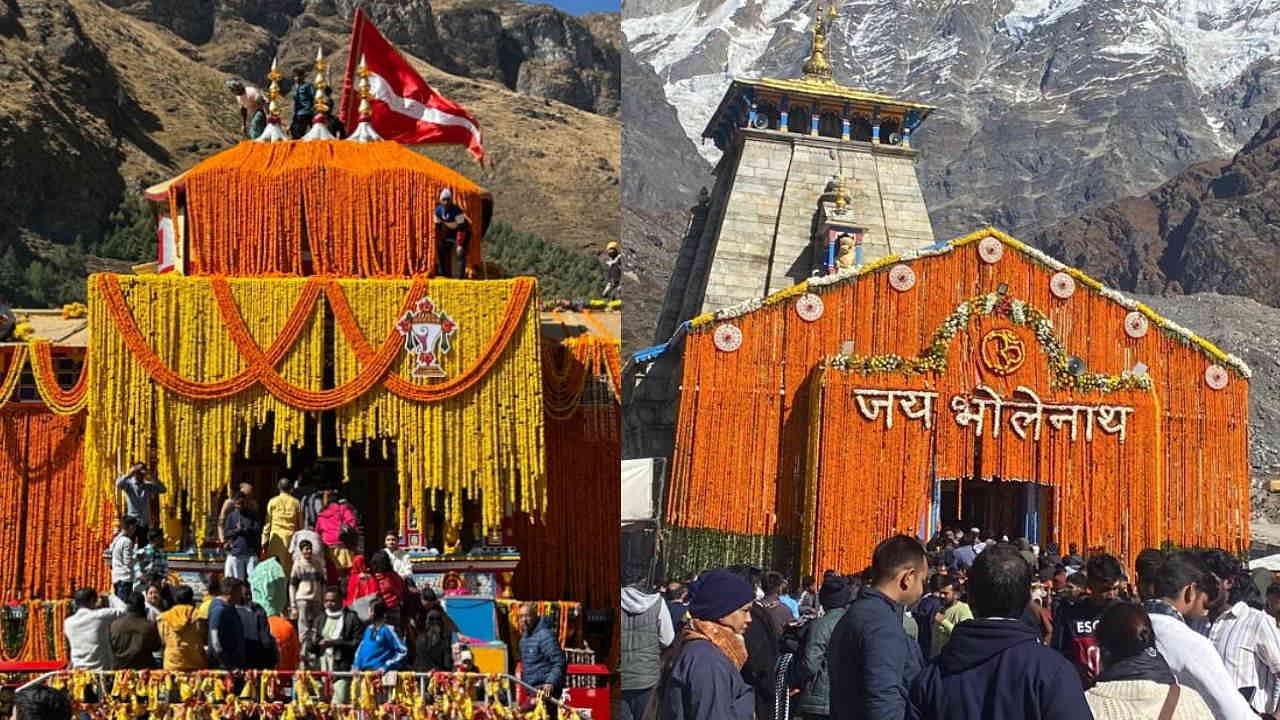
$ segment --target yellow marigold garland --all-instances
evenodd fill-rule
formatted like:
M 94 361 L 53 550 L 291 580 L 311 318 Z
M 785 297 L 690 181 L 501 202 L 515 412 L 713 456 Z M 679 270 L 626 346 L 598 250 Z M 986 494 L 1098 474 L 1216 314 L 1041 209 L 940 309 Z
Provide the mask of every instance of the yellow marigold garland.
M 463 498 L 482 500 L 484 530 L 497 526 L 503 516 L 517 510 L 540 515 L 545 491 L 536 284 L 528 278 L 484 283 L 441 280 L 225 279 L 101 276 L 91 283 L 91 303 L 107 306 L 90 317 L 93 363 L 88 405 L 91 420 L 86 442 L 86 511 L 91 522 L 99 517 L 99 507 L 113 495 L 116 469 L 149 458 L 172 489 L 160 498 L 166 518 L 188 510 L 199 539 L 205 536 L 214 496 L 230 483 L 232 457 L 254 430 L 272 420 L 273 449 L 284 454 L 304 443 L 310 411 L 338 406 L 339 442 L 347 446 L 379 440 L 397 442 L 402 509 L 414 508 L 424 517 L 437 489 L 443 491 L 446 511 L 458 521 Z M 450 379 L 432 384 L 410 378 L 411 360 L 394 328 L 407 301 L 425 292 L 459 324 L 453 351 L 443 358 Z M 351 313 L 358 332 L 334 328 L 335 386 L 341 390 L 374 371 L 372 389 L 351 396 L 323 386 L 325 356 L 322 294 L 338 314 Z M 390 368 L 378 373 L 365 360 Z
M 458 324 L 451 352 L 443 356 L 443 367 L 452 377 L 483 358 L 498 362 L 467 392 L 436 402 L 412 402 L 384 387 L 378 387 L 337 410 L 339 442 L 349 446 L 392 439 L 400 450 L 396 454 L 401 510 L 412 509 L 425 518 L 436 490 L 444 491 L 444 509 L 450 521 L 461 523 L 462 498 L 480 500 L 483 531 L 498 527 L 503 517 L 517 511 L 540 515 L 545 503 L 545 464 L 538 303 L 533 296 L 519 309 L 520 319 L 512 338 L 500 349 L 491 349 L 495 330 L 511 322 L 507 299 L 527 285 L 528 279 L 487 282 L 430 280 L 426 294 Z M 396 326 L 401 299 L 412 281 L 338 280 L 338 284 L 360 330 L 367 337 L 382 337 L 382 329 Z M 362 367 L 357 350 L 335 333 L 334 382 L 341 384 L 356 376 Z M 409 376 L 413 359 L 402 353 L 396 359 L 391 378 L 421 386 Z

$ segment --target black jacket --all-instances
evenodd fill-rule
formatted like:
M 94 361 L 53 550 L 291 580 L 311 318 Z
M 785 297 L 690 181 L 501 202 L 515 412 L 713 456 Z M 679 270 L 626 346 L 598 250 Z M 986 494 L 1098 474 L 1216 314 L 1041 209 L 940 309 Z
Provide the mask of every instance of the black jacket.
M 1038 632 L 1016 619 L 975 619 L 957 625 L 942 652 L 924 668 L 912 685 L 908 718 L 916 720 L 1093 720 L 1077 674 L 1070 662 L 1061 654 L 1041 644 Z
M 755 703 L 752 690 L 727 656 L 709 641 L 698 639 L 685 642 L 680 646 L 675 660 L 661 685 L 660 716 L 663 720 L 753 720 Z
M 779 638 L 775 630 L 775 625 L 767 610 L 757 603 L 752 603 L 750 608 L 751 622 L 744 633 L 744 638 L 748 653 L 748 658 L 741 671 L 743 678 L 754 690 L 757 720 L 772 720 L 777 686 L 776 668 L 779 651 L 778 646 Z
M 350 671 L 353 664 L 356 651 L 362 637 L 364 625 L 355 611 L 345 607 L 342 611 L 342 625 L 339 638 L 331 645 L 335 650 L 335 661 L 334 666 L 336 671 Z M 323 655 L 325 648 L 314 645 L 304 650 L 315 658 Z M 317 620 L 317 628 L 322 628 L 327 618 L 323 613 Z
M 906 713 L 908 687 L 920 668 L 923 660 L 918 643 L 908 636 L 903 627 L 904 608 L 874 588 L 864 586 L 834 630 L 828 648 L 831 720 L 900 720 Z

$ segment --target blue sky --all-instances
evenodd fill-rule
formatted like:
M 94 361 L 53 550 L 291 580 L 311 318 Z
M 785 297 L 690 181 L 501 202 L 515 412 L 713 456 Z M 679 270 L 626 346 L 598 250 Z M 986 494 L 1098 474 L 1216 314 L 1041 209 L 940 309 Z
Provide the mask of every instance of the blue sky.
M 543 0 L 537 4 L 550 4 L 569 14 L 578 15 L 590 12 L 605 11 L 620 11 L 620 0 Z

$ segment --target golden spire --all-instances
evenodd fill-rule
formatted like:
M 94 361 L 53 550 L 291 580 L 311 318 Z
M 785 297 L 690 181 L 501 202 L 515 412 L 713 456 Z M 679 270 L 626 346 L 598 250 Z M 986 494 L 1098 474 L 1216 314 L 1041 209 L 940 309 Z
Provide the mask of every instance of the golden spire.
M 314 110 L 317 115 L 322 115 L 327 113 L 330 109 L 326 92 L 328 88 L 326 74 L 326 69 L 327 65 L 324 59 L 323 50 L 318 48 L 314 65 L 315 73 L 314 85 L 315 89 Z
M 315 91 L 313 103 L 313 123 L 309 131 L 304 135 L 303 140 L 309 141 L 316 140 L 330 140 L 335 139 L 328 127 L 328 121 L 326 115 L 330 108 L 326 91 L 328 87 L 326 75 L 326 65 L 322 49 L 318 48 L 314 65 L 315 74 L 313 84 Z
M 289 140 L 288 135 L 280 128 L 280 99 L 279 80 L 283 77 L 278 68 L 277 60 L 273 59 L 270 71 L 267 76 L 270 82 L 267 92 L 268 103 L 267 110 L 267 123 L 265 129 L 255 140 L 259 142 L 276 142 Z
M 812 32 L 812 50 L 803 67 L 804 79 L 824 83 L 834 83 L 832 69 L 826 57 L 827 34 L 833 21 L 837 15 L 835 4 L 836 0 L 830 0 L 830 4 L 826 8 L 819 2 L 814 17 Z
M 364 56 L 362 54 L 357 70 L 358 81 L 357 82 L 357 91 L 361 99 L 358 112 L 361 119 L 366 119 L 371 115 L 372 109 L 369 100 L 371 94 L 369 80 L 369 71 L 366 64 Z
M 271 69 L 267 76 L 270 82 L 267 94 L 268 96 L 268 115 L 269 121 L 279 120 L 279 105 L 278 101 L 280 97 L 279 80 L 283 77 L 278 68 L 278 60 L 273 58 Z
M 369 79 L 370 73 L 367 67 L 363 54 L 356 71 L 356 91 L 361 98 L 358 112 L 359 122 L 354 132 L 349 136 L 350 140 L 363 143 L 379 141 L 383 139 L 372 129 L 372 107 L 370 103 L 371 92 Z

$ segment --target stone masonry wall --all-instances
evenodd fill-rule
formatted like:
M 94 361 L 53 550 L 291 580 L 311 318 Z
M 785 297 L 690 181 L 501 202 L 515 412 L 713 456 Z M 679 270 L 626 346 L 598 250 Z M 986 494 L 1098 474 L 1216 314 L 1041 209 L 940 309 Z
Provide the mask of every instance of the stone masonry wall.
M 843 169 L 857 222 L 865 228 L 863 262 L 895 252 L 932 243 L 934 237 L 914 167 L 915 152 L 894 147 L 852 143 L 795 134 L 743 131 L 744 139 L 717 239 L 713 239 L 714 256 L 707 273 L 706 290 L 700 306 L 704 312 L 759 298 L 808 278 L 813 268 L 811 245 L 820 198 L 827 186 Z

